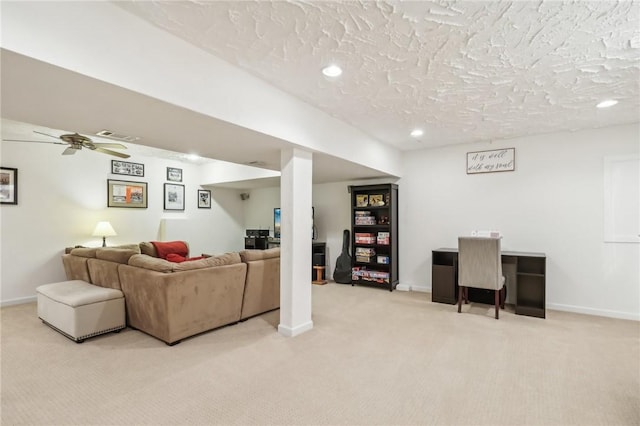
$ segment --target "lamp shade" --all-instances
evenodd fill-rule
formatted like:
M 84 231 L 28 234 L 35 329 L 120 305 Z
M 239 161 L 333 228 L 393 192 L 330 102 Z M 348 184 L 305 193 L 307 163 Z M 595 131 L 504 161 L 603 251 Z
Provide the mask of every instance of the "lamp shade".
M 117 236 L 116 232 L 108 221 L 100 221 L 96 226 L 93 232 L 92 236 L 104 237 L 111 236 Z

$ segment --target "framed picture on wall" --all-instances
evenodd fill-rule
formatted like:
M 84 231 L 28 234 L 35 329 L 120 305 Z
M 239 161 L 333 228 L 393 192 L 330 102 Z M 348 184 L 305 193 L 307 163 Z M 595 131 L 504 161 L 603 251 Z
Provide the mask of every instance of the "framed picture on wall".
M 185 210 L 185 205 L 184 200 L 185 190 L 184 185 L 178 184 L 172 184 L 164 183 L 164 210 Z
M 113 207 L 142 208 L 147 208 L 147 182 L 142 182 L 124 181 L 107 179 L 108 189 L 108 198 L 107 207 Z
M 112 160 L 112 174 L 129 175 L 131 176 L 144 177 L 144 164 L 138 163 L 129 162 L 117 160 Z
M 182 182 L 182 169 L 177 168 L 167 167 L 167 180 L 169 181 L 178 182 Z
M 206 208 L 210 209 L 211 207 L 211 191 L 209 190 L 198 190 L 198 208 Z
M 0 204 L 12 204 L 17 205 L 18 197 L 18 170 L 15 168 L 0 167 Z

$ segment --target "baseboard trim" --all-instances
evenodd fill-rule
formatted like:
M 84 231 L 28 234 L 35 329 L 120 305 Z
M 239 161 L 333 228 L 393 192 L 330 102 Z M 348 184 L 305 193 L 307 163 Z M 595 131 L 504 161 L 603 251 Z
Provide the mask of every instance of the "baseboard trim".
M 307 331 L 311 330 L 313 327 L 313 321 L 309 321 L 307 322 L 292 328 L 288 326 L 281 324 L 278 325 L 278 332 L 282 335 L 286 337 L 294 337 Z
M 1 301 L 0 303 L 0 307 L 4 307 L 9 306 L 23 304 L 36 302 L 37 298 L 36 296 L 27 296 L 29 297 L 24 297 L 6 300 Z
M 588 308 L 577 306 L 561 304 L 557 304 L 547 303 L 546 308 L 548 309 L 583 314 L 597 316 L 608 317 L 612 318 L 629 320 L 640 321 L 640 313 L 632 313 L 599 309 Z
M 411 291 L 422 292 L 431 293 L 431 287 L 424 286 L 412 284 L 398 284 L 396 287 L 397 290 L 404 291 Z
M 431 287 L 416 285 L 410 285 L 411 291 L 421 292 L 430 293 L 432 292 L 432 288 Z

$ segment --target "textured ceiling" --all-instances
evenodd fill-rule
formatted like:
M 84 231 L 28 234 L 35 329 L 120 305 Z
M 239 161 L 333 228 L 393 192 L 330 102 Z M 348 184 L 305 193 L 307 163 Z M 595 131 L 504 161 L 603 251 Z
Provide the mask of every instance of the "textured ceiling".
M 570 1 L 485 1 L 417 2 L 321 1 L 297 2 L 274 1 L 143 1 L 117 3 L 120 7 L 194 44 L 383 141 L 404 150 L 636 122 L 640 120 L 640 4 L 636 1 Z M 320 69 L 331 62 L 340 65 L 345 73 L 335 80 L 321 76 Z M 599 100 L 614 98 L 621 103 L 609 109 L 595 109 Z M 415 126 L 425 130 L 419 142 L 408 135 Z

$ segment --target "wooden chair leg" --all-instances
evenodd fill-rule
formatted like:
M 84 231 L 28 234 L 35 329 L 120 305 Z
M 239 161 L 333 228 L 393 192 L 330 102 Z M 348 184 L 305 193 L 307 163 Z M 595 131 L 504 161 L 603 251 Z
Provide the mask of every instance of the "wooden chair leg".
M 468 304 L 469 303 L 468 298 L 468 289 L 467 287 L 463 287 L 463 295 L 465 303 L 466 304 Z
M 498 319 L 499 319 L 499 315 L 500 295 L 500 291 L 502 290 L 494 290 L 494 294 L 495 310 L 495 318 Z
M 461 313 L 461 307 L 463 295 L 463 287 L 459 287 L 458 298 L 458 313 Z
M 505 308 L 506 290 L 506 288 L 507 287 L 503 286 L 500 292 L 501 302 L 500 306 L 502 310 L 503 309 Z

